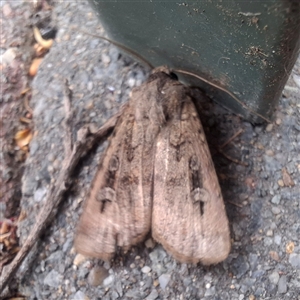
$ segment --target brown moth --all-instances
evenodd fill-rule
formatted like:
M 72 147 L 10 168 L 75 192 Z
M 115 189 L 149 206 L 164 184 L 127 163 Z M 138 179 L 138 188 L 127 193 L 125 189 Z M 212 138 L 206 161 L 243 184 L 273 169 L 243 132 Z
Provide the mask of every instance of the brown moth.
M 200 262 L 207 265 L 219 263 L 228 256 L 230 249 L 230 232 L 221 192 L 204 133 L 197 111 L 186 87 L 175 79 L 166 67 L 155 68 L 147 82 L 133 90 L 128 106 L 118 121 L 109 145 L 95 177 L 78 226 L 75 241 L 75 249 L 86 256 L 107 260 L 113 257 L 118 246 L 126 250 L 144 240 L 151 229 L 154 239 L 163 245 L 165 249 L 179 261 L 185 263 L 195 263 Z

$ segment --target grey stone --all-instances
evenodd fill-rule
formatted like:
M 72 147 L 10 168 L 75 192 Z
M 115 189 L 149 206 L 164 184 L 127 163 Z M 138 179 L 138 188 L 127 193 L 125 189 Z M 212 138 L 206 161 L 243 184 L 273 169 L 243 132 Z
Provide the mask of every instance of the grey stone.
M 54 252 L 45 260 L 49 263 L 53 264 L 62 261 L 64 254 L 61 250 L 59 250 Z M 57 244 L 55 244 L 56 246 L 57 249 Z
M 245 257 L 240 255 L 237 258 L 232 261 L 231 265 L 231 269 L 233 273 L 238 279 L 242 277 L 249 269 L 249 265 L 247 262 Z
M 276 235 L 275 234 L 274 239 L 275 244 L 280 245 L 281 245 L 282 237 L 280 235 Z
M 257 279 L 249 278 L 245 278 L 247 279 L 243 280 L 243 284 L 247 286 L 247 287 L 251 287 L 255 284 L 256 280 Z
M 279 207 L 272 207 L 272 209 L 271 210 L 274 215 L 276 215 L 280 214 L 281 211 Z
M 103 286 L 108 286 L 112 284 L 114 280 L 114 275 L 111 275 L 109 276 L 103 280 Z
M 281 195 L 275 195 L 271 200 L 272 203 L 278 205 L 279 204 L 281 199 Z
M 210 288 L 205 291 L 205 297 L 207 297 L 215 295 L 216 290 L 215 287 L 216 286 L 214 286 Z
M 158 264 L 154 264 L 152 267 L 152 270 L 157 273 L 158 277 L 159 276 L 165 273 L 167 270 L 165 266 L 159 263 Z
M 146 274 L 150 272 L 151 270 L 152 269 L 148 266 L 144 266 L 141 270 L 144 274 Z
M 126 297 L 129 298 L 138 299 L 142 299 L 142 293 L 140 291 L 136 290 L 130 290 L 126 293 Z
M 121 281 L 117 281 L 115 284 L 115 287 L 117 291 L 121 298 L 123 295 L 123 291 Z
M 160 287 L 164 290 L 168 284 L 171 278 L 171 275 L 169 274 L 161 274 L 163 275 L 159 276 L 158 280 L 159 280 Z
M 47 285 L 51 287 L 57 288 L 62 284 L 63 276 L 58 273 L 57 271 L 53 270 L 51 270 L 44 279 L 44 285 Z
M 258 261 L 258 255 L 251 253 L 249 256 L 249 262 L 252 270 L 256 268 Z
M 278 293 L 283 294 L 285 294 L 287 291 L 287 277 L 284 275 L 280 277 L 278 284 Z
M 254 295 L 257 297 L 263 296 L 265 292 L 265 289 L 261 287 L 258 287 L 255 292 Z
M 44 187 L 42 187 L 38 189 L 34 192 L 33 198 L 35 202 L 39 202 L 43 200 L 47 192 L 47 189 Z
M 276 285 L 278 283 L 279 279 L 279 277 L 280 277 L 278 272 L 276 271 L 274 271 L 269 275 L 269 279 L 271 283 Z
M 152 262 L 155 263 L 163 261 L 163 260 L 167 255 L 165 251 L 163 250 L 161 246 L 156 246 L 158 247 L 155 247 L 153 251 L 149 254 L 149 256 Z
M 119 293 L 118 295 L 117 291 L 113 290 L 115 291 L 112 291 L 111 295 L 111 299 L 114 300 L 119 299 Z
M 64 244 L 63 243 L 62 251 L 64 252 L 68 252 L 66 251 L 70 250 L 73 245 L 73 240 L 72 238 L 68 238 Z
M 153 289 L 149 295 L 144 299 L 149 300 L 153 300 L 157 299 L 158 295 L 159 297 L 157 290 L 155 289 Z
M 87 275 L 89 273 L 89 269 L 83 266 L 80 266 L 80 267 L 77 272 L 79 280 L 80 279 L 84 279 Z
M 183 280 L 183 283 L 186 287 L 190 285 L 192 281 L 193 280 L 189 277 L 185 277 Z
M 273 238 L 267 237 L 265 237 L 264 240 L 264 244 L 267 248 L 268 247 L 273 244 Z
M 300 269 L 300 254 L 292 253 L 291 255 L 290 253 L 289 262 L 294 268 L 299 269 Z
M 252 277 L 255 278 L 256 281 L 257 279 L 262 277 L 265 273 L 265 270 L 260 269 L 258 270 L 257 270 L 252 273 Z
M 88 299 L 85 294 L 81 291 L 79 291 L 81 290 L 77 291 L 73 297 L 74 300 L 86 300 Z

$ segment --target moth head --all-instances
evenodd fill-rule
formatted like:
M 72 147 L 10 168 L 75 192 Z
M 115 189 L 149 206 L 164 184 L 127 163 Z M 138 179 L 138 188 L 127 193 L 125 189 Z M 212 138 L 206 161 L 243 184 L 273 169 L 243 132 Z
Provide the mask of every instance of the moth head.
M 165 66 L 161 66 L 154 68 L 151 74 L 153 75 L 155 74 L 162 73 L 166 73 L 164 74 L 169 75 L 170 78 L 174 80 L 178 80 L 178 79 L 177 75 L 173 72 L 172 71 L 169 67 Z

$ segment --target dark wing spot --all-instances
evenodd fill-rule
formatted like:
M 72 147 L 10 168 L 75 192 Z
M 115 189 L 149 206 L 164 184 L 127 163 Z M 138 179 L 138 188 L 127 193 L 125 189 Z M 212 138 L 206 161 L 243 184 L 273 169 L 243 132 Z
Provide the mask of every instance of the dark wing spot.
M 198 159 L 194 154 L 193 156 L 191 156 L 189 161 L 189 165 L 191 176 L 192 183 L 191 186 L 191 190 L 193 191 L 197 189 L 197 188 L 201 188 L 203 187 L 202 176 L 201 167 L 200 163 Z
M 116 172 L 119 168 L 119 161 L 118 157 L 114 155 L 110 160 L 109 165 L 109 171 L 112 172 Z
M 109 203 L 112 203 L 116 201 L 116 193 L 113 189 L 109 187 L 106 187 L 102 189 L 97 196 L 96 200 L 100 202 L 100 212 L 102 213 L 104 212 L 106 208 Z

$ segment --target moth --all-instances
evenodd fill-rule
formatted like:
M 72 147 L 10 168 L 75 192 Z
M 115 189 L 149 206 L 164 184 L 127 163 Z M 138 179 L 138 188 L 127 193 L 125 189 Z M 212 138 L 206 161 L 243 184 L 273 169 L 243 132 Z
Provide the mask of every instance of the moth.
M 85 256 L 108 260 L 112 258 L 119 247 L 127 250 L 144 240 L 150 230 L 154 239 L 161 244 L 174 258 L 183 263 L 201 263 L 206 265 L 215 264 L 227 258 L 230 250 L 230 231 L 220 188 L 203 129 L 196 108 L 189 94 L 188 88 L 179 82 L 167 67 L 159 67 L 154 70 L 146 82 L 133 90 L 127 108 L 119 119 L 112 135 L 111 140 L 93 181 L 89 195 L 85 201 L 83 211 L 77 229 L 75 240 L 75 249 Z

